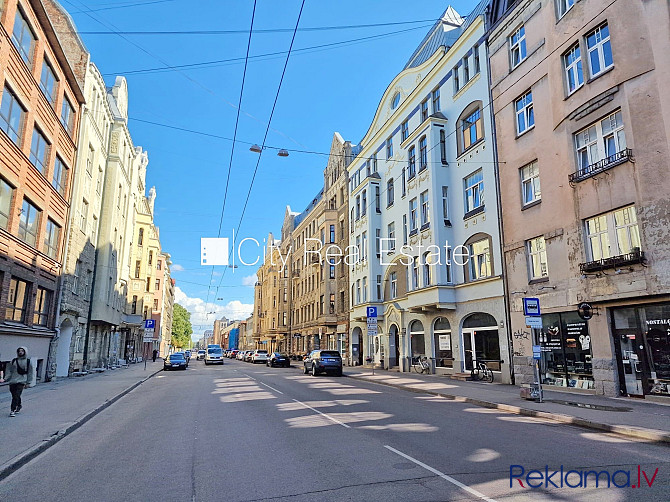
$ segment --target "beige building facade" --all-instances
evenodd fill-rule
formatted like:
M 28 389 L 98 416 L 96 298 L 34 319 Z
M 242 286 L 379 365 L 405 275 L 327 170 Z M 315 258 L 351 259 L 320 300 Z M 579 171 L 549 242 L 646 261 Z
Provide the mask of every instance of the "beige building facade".
M 542 345 L 540 376 L 543 384 L 550 388 L 611 395 L 666 396 L 670 395 L 670 254 L 668 186 L 670 124 L 664 119 L 670 112 L 670 99 L 663 89 L 670 75 L 669 5 L 665 0 L 600 2 L 559 0 L 492 1 L 488 42 L 491 72 L 492 106 L 495 117 L 504 236 L 503 247 L 509 300 L 516 384 L 533 382 L 532 345 Z M 542 328 L 528 328 L 523 309 L 523 298 L 539 298 Z

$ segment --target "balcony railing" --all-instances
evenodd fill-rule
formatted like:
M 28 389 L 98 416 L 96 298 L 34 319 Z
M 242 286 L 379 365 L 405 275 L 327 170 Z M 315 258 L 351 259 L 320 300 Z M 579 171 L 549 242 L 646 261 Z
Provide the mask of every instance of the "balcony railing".
M 581 273 L 591 273 L 613 268 L 630 265 L 644 263 L 645 259 L 644 252 L 639 250 L 634 250 L 629 253 L 584 263 L 580 264 L 580 269 Z
M 577 183 L 614 167 L 625 162 L 634 160 L 632 150 L 627 148 L 601 160 L 576 171 L 577 172 L 569 174 L 569 183 Z

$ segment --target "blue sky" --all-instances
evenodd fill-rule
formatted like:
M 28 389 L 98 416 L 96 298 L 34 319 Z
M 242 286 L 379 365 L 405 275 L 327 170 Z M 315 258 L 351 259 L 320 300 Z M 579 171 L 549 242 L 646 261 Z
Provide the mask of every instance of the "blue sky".
M 84 42 L 109 86 L 117 75 L 126 75 L 129 88 L 129 124 L 134 142 L 149 152 L 147 185 L 156 187 L 155 223 L 159 226 L 162 248 L 173 256 L 173 275 L 178 285 L 177 300 L 192 312 L 196 336 L 221 315 L 236 317 L 249 314 L 253 301 L 252 277 L 256 267 L 230 268 L 222 279 L 222 268 L 200 267 L 200 238 L 218 235 L 232 142 L 142 122 L 147 121 L 232 138 L 244 64 L 241 60 L 195 68 L 148 71 L 156 68 L 245 57 L 253 0 L 121 0 L 60 0 L 72 16 Z M 401 69 L 432 23 L 451 3 L 434 0 L 360 2 L 351 0 L 332 2 L 307 0 L 300 21 L 300 28 L 345 26 L 386 23 L 404 23 L 377 27 L 298 31 L 293 50 L 348 41 L 331 47 L 296 52 L 291 55 L 266 144 L 278 147 L 328 153 L 334 130 L 355 144 L 364 136 L 386 86 Z M 278 158 L 272 150 L 264 152 L 239 234 L 262 241 L 271 230 L 278 238 L 286 204 L 301 212 L 322 186 L 326 156 L 294 153 L 287 158 Z M 237 140 L 261 144 L 285 60 L 285 55 L 252 58 L 247 69 Z M 288 50 L 301 0 L 257 0 L 254 30 L 287 29 L 270 33 L 253 33 L 250 55 L 254 56 Z M 226 238 L 237 228 L 258 156 L 241 143 L 236 145 L 221 233 Z M 220 35 L 118 35 L 115 31 L 239 30 L 243 33 Z M 451 4 L 463 17 L 477 4 L 474 0 L 453 0 Z M 371 40 L 354 40 L 379 35 Z

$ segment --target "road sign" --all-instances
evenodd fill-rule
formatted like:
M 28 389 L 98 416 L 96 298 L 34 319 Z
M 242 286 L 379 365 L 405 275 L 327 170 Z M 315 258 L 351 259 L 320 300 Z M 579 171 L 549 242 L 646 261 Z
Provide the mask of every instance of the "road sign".
M 526 316 L 525 319 L 526 327 L 540 329 L 542 328 L 542 319 L 541 317 L 531 316 Z
M 541 351 L 542 353 L 541 346 L 539 345 L 533 345 L 532 350 L 533 348 L 533 359 L 540 360 L 541 358 Z
M 155 320 L 151 319 L 148 319 L 144 321 L 144 328 L 147 329 L 152 329 L 152 331 L 155 327 Z
M 525 316 L 534 316 L 538 317 L 541 315 L 540 308 L 540 303 L 538 298 L 523 297 L 524 313 Z
M 145 328 L 143 336 L 143 341 L 146 342 L 152 342 L 154 339 L 154 332 L 155 332 L 154 328 Z
M 377 316 L 377 307 L 375 306 L 370 306 L 372 307 L 367 307 L 367 314 L 366 314 L 369 319 L 371 317 L 376 318 Z

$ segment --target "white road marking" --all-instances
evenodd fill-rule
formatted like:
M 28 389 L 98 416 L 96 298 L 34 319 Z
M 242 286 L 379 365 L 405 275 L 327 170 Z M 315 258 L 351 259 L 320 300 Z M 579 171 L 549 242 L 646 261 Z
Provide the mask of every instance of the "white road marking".
M 404 453 L 388 445 L 384 445 L 385 448 L 431 472 L 471 494 L 479 498 L 488 502 L 496 502 L 495 500 L 490 498 L 474 489 L 443 473 Z
M 293 399 L 293 401 L 297 402 L 305 407 L 310 409 L 315 412 L 340 425 L 341 425 L 346 428 L 351 428 L 350 426 L 324 413 L 300 401 L 296 399 Z
M 283 395 L 284 394 L 283 392 L 268 385 L 260 381 L 259 382 L 260 384 L 265 386 L 270 389 L 278 393 Z

